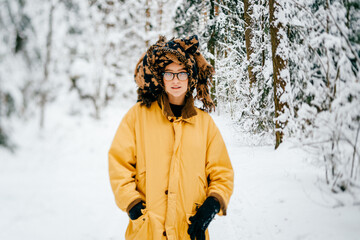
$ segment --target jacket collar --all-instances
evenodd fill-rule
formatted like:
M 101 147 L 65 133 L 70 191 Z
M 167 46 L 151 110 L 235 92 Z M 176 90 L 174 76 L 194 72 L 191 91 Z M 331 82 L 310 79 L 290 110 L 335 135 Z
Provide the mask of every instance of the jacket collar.
M 181 117 L 177 119 L 181 119 L 188 122 L 191 122 L 192 117 L 196 116 L 197 114 L 194 104 L 194 100 L 192 96 L 185 98 L 185 104 L 182 110 Z M 171 109 L 167 94 L 163 93 L 158 99 L 158 104 L 161 109 L 163 114 L 166 118 L 170 120 L 173 119 L 174 121 L 177 120 L 173 113 Z

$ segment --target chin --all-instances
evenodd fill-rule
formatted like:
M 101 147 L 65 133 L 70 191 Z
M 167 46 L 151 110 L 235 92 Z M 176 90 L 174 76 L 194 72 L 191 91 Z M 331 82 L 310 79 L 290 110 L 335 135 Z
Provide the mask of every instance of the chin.
M 178 98 L 186 95 L 184 94 L 170 94 L 174 97 L 177 97 Z

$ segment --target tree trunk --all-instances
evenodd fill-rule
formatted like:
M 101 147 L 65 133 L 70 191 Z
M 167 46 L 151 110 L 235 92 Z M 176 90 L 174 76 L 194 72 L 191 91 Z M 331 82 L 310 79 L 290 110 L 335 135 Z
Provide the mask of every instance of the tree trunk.
M 215 66 L 215 61 L 216 51 L 215 47 L 216 39 L 216 28 L 214 19 L 218 16 L 219 12 L 219 6 L 215 4 L 216 0 L 210 0 L 210 6 L 209 17 L 211 25 L 209 34 L 210 36 L 207 46 L 209 51 L 213 57 L 209 59 L 210 63 L 214 68 Z M 215 96 L 216 90 L 216 81 L 214 81 L 210 91 L 211 96 L 214 101 L 215 106 L 217 105 L 217 101 Z
M 161 32 L 162 30 L 163 10 L 164 5 L 163 0 L 159 0 L 158 3 L 158 17 L 157 15 L 158 19 L 158 31 Z
M 253 21 L 251 16 L 253 11 L 252 3 L 248 0 L 244 0 L 244 11 L 245 31 L 245 37 L 246 47 L 247 59 L 249 63 L 248 69 L 248 73 L 250 82 L 250 87 L 256 82 L 256 78 L 254 73 L 253 72 L 253 64 L 251 60 L 251 56 L 254 52 L 254 50 L 251 44 L 253 38 L 253 34 L 252 30 L 253 26 Z
M 146 0 L 145 14 L 146 16 L 145 30 L 145 34 L 148 35 L 149 31 L 150 32 L 151 29 L 150 16 L 151 18 L 150 9 L 151 0 Z M 146 35 L 146 42 L 145 40 L 146 47 L 147 49 L 150 45 L 149 44 L 149 40 L 147 36 Z
M 284 120 L 280 121 L 279 116 L 284 113 L 287 103 L 283 100 L 281 98 L 285 91 L 286 81 L 281 73 L 287 66 L 287 59 L 283 59 L 283 56 L 278 55 L 277 52 L 280 42 L 283 40 L 279 32 L 284 27 L 280 21 L 275 25 L 276 18 L 275 13 L 279 10 L 279 6 L 277 0 L 270 0 L 269 3 L 270 28 L 271 42 L 272 51 L 273 71 L 273 84 L 274 92 L 275 114 L 275 139 L 276 137 L 275 150 L 279 146 L 282 141 L 283 137 L 283 130 L 286 124 Z
M 42 86 L 40 87 L 44 88 L 40 91 L 40 128 L 44 128 L 45 110 L 46 104 L 48 100 L 48 89 L 45 88 L 47 87 L 42 87 L 47 85 L 48 80 L 49 76 L 49 67 L 51 60 L 52 41 L 53 27 L 53 13 L 55 8 L 55 4 L 51 3 L 50 11 L 49 13 L 48 32 L 46 42 L 46 55 L 44 65 L 44 78 L 42 82 Z
M 209 17 L 211 25 L 210 28 L 210 37 L 208 43 L 208 48 L 210 53 L 214 56 L 215 56 L 215 44 L 216 40 L 215 35 L 216 35 L 215 22 L 213 21 L 215 18 L 216 11 L 215 6 L 215 0 L 210 0 L 210 12 Z M 215 66 L 215 59 L 211 58 L 210 60 L 210 64 L 214 66 Z M 218 7 L 217 10 L 218 12 Z
M 261 18 L 262 24 L 261 22 L 262 28 L 262 32 L 261 41 L 263 45 L 265 42 L 265 33 L 266 35 L 265 29 L 265 25 L 266 23 L 265 18 L 263 15 Z M 266 54 L 267 56 L 265 48 L 263 48 L 262 53 L 262 66 L 263 68 L 265 66 Z
M 346 9 L 346 22 L 345 24 L 347 28 L 350 28 L 350 11 L 351 7 L 348 0 L 344 0 L 343 3 Z

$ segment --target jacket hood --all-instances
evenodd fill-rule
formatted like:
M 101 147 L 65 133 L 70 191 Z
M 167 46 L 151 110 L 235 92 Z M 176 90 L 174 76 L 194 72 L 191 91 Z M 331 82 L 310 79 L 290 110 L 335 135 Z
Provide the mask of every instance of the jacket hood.
M 210 96 L 209 89 L 211 85 L 214 72 L 214 68 L 207 62 L 199 50 L 199 43 L 198 38 L 196 35 L 185 38 L 174 38 L 169 41 L 168 42 L 164 36 L 160 36 L 158 41 L 147 50 L 141 57 L 136 66 L 134 77 L 138 88 L 138 102 L 140 102 L 148 107 L 155 101 L 165 93 L 165 89 L 162 77 L 162 73 L 167 65 L 173 62 L 184 65 L 189 75 L 187 97 L 192 96 L 195 88 L 197 94 L 193 97 L 203 103 L 203 109 L 210 112 L 214 109 L 214 104 Z

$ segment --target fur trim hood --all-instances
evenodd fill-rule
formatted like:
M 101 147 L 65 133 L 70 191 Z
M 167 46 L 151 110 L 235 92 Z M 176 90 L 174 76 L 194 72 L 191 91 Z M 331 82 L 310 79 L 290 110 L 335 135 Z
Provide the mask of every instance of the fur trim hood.
M 137 63 L 135 71 L 135 81 L 138 86 L 138 102 L 140 102 L 148 107 L 162 95 L 165 91 L 162 74 L 166 66 L 173 62 L 184 65 L 189 75 L 188 90 L 186 96 L 189 97 L 193 95 L 194 88 L 196 90 L 196 94 L 194 98 L 202 101 L 204 110 L 209 112 L 213 110 L 215 106 L 210 96 L 209 89 L 211 85 L 214 72 L 214 68 L 207 62 L 199 50 L 199 44 L 198 37 L 196 35 L 180 39 L 174 38 L 167 42 L 165 36 L 160 36 L 158 41 L 145 52 Z

